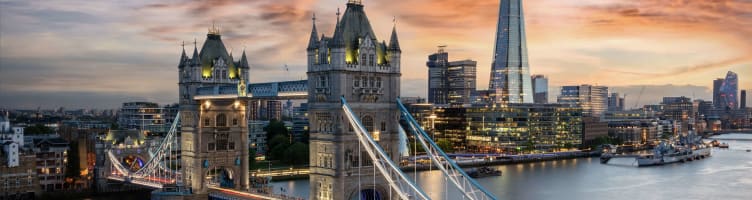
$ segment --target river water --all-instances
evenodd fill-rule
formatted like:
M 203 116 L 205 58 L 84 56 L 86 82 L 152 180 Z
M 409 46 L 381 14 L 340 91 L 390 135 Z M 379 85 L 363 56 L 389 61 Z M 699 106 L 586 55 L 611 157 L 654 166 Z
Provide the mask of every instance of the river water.
M 639 167 L 632 166 L 633 159 L 612 160 L 608 165 L 600 164 L 599 158 L 583 158 L 532 163 L 495 166 L 503 172 L 503 176 L 480 178 L 476 180 L 500 199 L 607 199 L 611 200 L 662 199 L 752 199 L 752 152 L 744 151 L 752 148 L 752 134 L 727 134 L 716 137 L 733 140 L 718 140 L 730 144 L 730 149 L 714 149 L 710 158 L 690 162 L 648 167 Z M 417 182 L 432 199 L 462 199 L 461 193 L 446 183 L 440 171 L 433 170 L 407 174 L 417 178 Z M 309 189 L 308 180 L 274 182 L 275 188 L 285 188 L 288 193 L 295 196 L 308 197 Z

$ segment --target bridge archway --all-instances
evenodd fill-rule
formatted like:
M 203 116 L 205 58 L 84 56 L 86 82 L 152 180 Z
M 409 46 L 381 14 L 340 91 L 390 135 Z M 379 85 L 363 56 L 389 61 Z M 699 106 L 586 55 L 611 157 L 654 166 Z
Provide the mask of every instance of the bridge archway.
M 206 171 L 205 182 L 207 186 L 211 186 L 225 188 L 235 188 L 238 178 L 236 173 L 230 168 L 222 167 L 214 167 Z
M 355 188 L 348 199 L 353 200 L 385 200 L 390 198 L 388 193 L 381 187 L 374 187 L 373 185 L 367 186 L 363 185 L 358 192 L 358 188 Z
M 146 163 L 147 160 L 143 159 L 141 156 L 135 155 L 127 155 L 122 157 L 121 161 L 130 171 L 135 172 L 143 168 Z

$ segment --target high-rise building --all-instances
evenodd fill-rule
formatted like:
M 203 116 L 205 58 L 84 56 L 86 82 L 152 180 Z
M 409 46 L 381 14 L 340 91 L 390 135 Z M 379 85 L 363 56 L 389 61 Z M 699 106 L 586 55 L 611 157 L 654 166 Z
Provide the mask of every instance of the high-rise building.
M 603 86 L 583 85 L 577 86 L 563 86 L 561 89 L 561 93 L 557 100 L 558 103 L 562 103 L 579 105 L 583 110 L 583 115 L 590 116 L 599 116 L 603 114 L 607 109 L 608 103 L 608 87 Z
M 740 95 L 740 107 L 741 109 L 745 109 L 746 107 L 746 90 L 741 90 Z
M 533 103 L 533 90 L 529 70 L 525 28 L 522 1 L 520 0 L 501 0 L 500 5 L 492 66 L 489 84 L 489 90 L 494 92 L 493 103 Z
M 533 85 L 534 103 L 536 103 L 543 104 L 548 103 L 548 78 L 543 75 L 534 75 L 531 77 Z
M 468 60 L 455 61 L 449 62 L 447 53 L 441 47 L 438 52 L 430 55 L 426 64 L 429 69 L 428 92 L 428 99 L 430 103 L 438 104 L 461 103 L 470 103 L 472 92 L 476 90 L 476 61 Z
M 738 81 L 737 74 L 733 72 L 729 71 L 720 87 L 719 100 L 720 101 L 719 108 L 724 109 L 728 108 L 729 109 L 736 109 L 738 106 L 737 91 L 738 93 Z
M 608 111 L 623 111 L 624 109 L 624 101 L 625 101 L 624 97 L 620 97 L 619 94 L 620 93 L 611 93 L 611 94 L 608 98 Z
M 272 119 L 281 120 L 282 118 L 283 110 L 283 106 L 281 101 L 271 100 L 270 101 L 266 101 L 266 119 L 270 120 Z
M 314 23 L 307 48 L 308 102 L 308 115 L 310 123 L 310 199 L 332 199 L 337 200 L 358 198 L 362 196 L 376 196 L 376 199 L 387 198 L 391 191 L 387 181 L 375 171 L 366 152 L 358 153 L 357 137 L 347 120 L 343 120 L 346 115 L 342 109 L 341 98 L 345 98 L 360 119 L 362 124 L 394 162 L 399 162 L 399 127 L 397 119 L 399 112 L 396 106 L 396 99 L 400 94 L 400 68 L 401 52 L 395 26 L 392 30 L 390 42 L 382 42 L 376 37 L 360 0 L 349 0 L 345 12 L 337 22 L 333 36 L 329 37 L 318 34 Z M 367 187 L 361 188 L 357 181 L 361 179 L 372 180 Z
M 163 116 L 163 107 L 160 107 L 157 103 L 147 102 L 125 102 L 121 107 L 118 118 L 118 124 L 121 129 L 134 129 L 149 132 L 166 132 L 170 125 L 165 125 L 165 120 Z
M 720 93 L 721 93 L 720 89 L 722 84 L 723 84 L 724 80 L 723 78 L 718 78 L 713 81 L 713 97 L 712 102 L 713 100 L 713 106 L 716 108 L 721 108 L 722 106 L 721 107 Z

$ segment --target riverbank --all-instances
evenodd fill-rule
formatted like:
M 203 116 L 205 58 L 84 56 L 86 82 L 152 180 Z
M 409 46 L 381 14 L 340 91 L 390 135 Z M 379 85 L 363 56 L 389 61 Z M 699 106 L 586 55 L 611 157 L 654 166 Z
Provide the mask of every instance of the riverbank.
M 467 156 L 462 158 L 466 160 L 456 162 L 461 167 L 470 167 L 493 166 L 540 162 L 590 157 L 596 157 L 600 155 L 600 152 L 584 152 L 579 151 L 575 152 L 565 152 L 538 154 L 512 155 L 477 154 L 479 157 L 467 161 Z M 309 177 L 309 171 L 301 169 L 282 169 L 274 170 L 274 169 L 270 172 L 258 174 L 261 175 L 272 174 L 272 182 L 277 182 L 308 179 Z M 432 170 L 437 168 L 431 164 L 410 163 L 404 166 L 400 167 L 402 171 L 410 172 L 417 171 L 425 171 Z M 421 161 L 424 162 L 431 162 L 429 161 Z

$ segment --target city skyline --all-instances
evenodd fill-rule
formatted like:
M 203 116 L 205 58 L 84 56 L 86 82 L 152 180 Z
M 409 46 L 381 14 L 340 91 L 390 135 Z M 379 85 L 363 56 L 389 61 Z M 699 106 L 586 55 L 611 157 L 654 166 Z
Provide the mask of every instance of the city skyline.
M 64 4 L 29 1 L 10 1 L 0 3 L 0 29 L 3 35 L 0 50 L 0 102 L 6 108 L 51 108 L 62 106 L 69 108 L 113 108 L 126 101 L 145 100 L 163 104 L 177 102 L 177 78 L 175 74 L 183 40 L 189 52 L 194 38 L 201 44 L 207 29 L 214 23 L 221 27 L 223 36 L 236 54 L 246 49 L 251 65 L 250 83 L 305 79 L 305 46 L 309 37 L 312 11 L 319 11 L 317 25 L 320 32 L 333 32 L 336 6 L 341 6 L 344 1 L 279 1 L 272 3 L 257 1 L 231 1 L 154 4 L 143 2 Z M 625 106 L 632 107 L 642 85 L 648 85 L 639 104 L 657 104 L 662 96 L 683 96 L 712 100 L 712 81 L 731 70 L 739 74 L 739 90 L 752 88 L 752 80 L 747 78 L 752 72 L 752 40 L 743 37 L 751 34 L 752 2 L 729 2 L 694 1 L 687 3 L 627 1 L 595 1 L 567 2 L 539 0 L 524 2 L 531 74 L 544 74 L 550 78 L 549 100 L 557 96 L 561 85 L 595 84 L 608 86 L 628 95 Z M 426 96 L 425 55 L 435 52 L 435 46 L 445 43 L 456 59 L 478 60 L 478 88 L 487 88 L 498 8 L 498 0 L 485 1 L 365 1 L 371 19 L 390 19 L 395 16 L 403 51 L 403 96 Z M 389 35 L 392 20 L 375 20 L 373 25 L 377 35 Z M 431 10 L 455 8 L 439 14 Z M 432 9 L 411 9 L 419 6 Z M 289 65 L 289 74 L 283 67 Z

